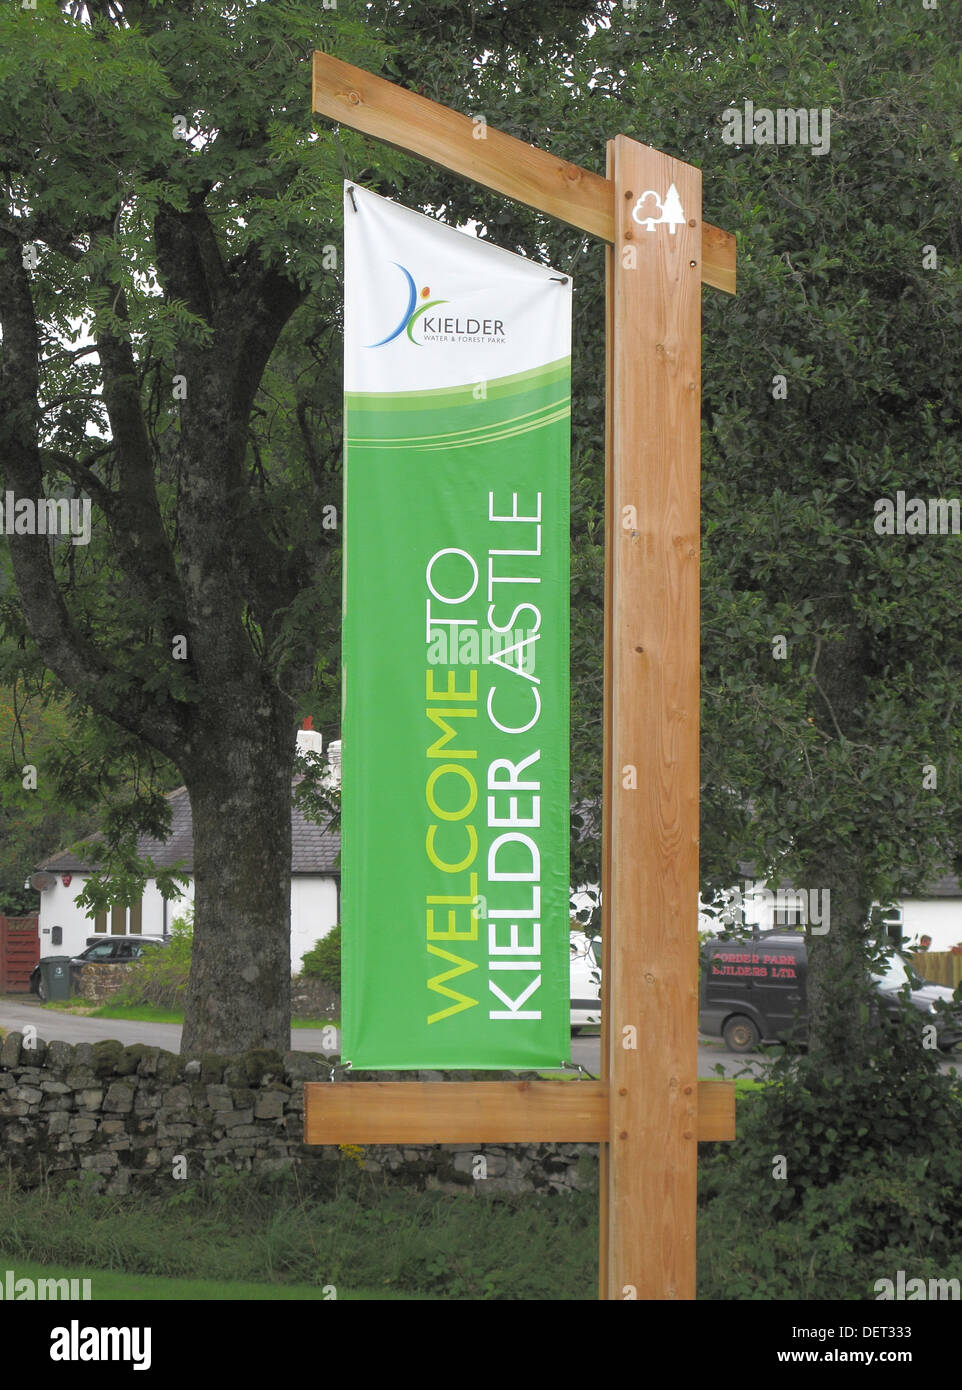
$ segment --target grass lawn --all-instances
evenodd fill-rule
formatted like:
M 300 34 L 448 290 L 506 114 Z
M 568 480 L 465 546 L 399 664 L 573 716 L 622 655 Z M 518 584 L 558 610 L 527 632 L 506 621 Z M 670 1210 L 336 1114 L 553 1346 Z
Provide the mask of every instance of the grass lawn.
M 347 1158 L 325 1181 L 326 1192 L 309 1194 L 288 1174 L 259 1179 L 229 1173 L 176 1185 L 184 1190 L 166 1195 L 99 1195 L 78 1179 L 55 1191 L 46 1186 L 22 1192 L 0 1181 L 0 1272 L 43 1277 L 89 1277 L 97 1299 L 324 1299 L 324 1288 L 334 1286 L 338 1299 L 489 1300 L 592 1299 L 597 1272 L 597 1197 L 588 1190 L 557 1196 L 529 1194 L 486 1194 L 483 1183 L 455 1193 L 419 1192 L 375 1181 Z
M 161 1277 L 76 1267 L 54 1267 L 23 1261 L 5 1253 L 0 1246 L 0 1265 L 5 1273 L 9 1267 L 16 1278 L 47 1279 L 90 1279 L 91 1301 L 182 1301 L 287 1300 L 334 1301 L 321 1286 L 224 1281 Z M 412 1293 L 355 1289 L 336 1287 L 337 1301 L 420 1301 L 420 1296 Z
M 107 1004 L 97 1007 L 82 1004 L 75 1000 L 45 1004 L 44 1008 L 88 1017 L 183 1025 L 184 1015 L 182 1010 L 163 1009 L 152 1005 L 133 1005 Z M 332 1026 L 339 1027 L 339 1019 L 324 1020 L 295 1018 L 290 1022 L 293 1029 L 321 1029 Z

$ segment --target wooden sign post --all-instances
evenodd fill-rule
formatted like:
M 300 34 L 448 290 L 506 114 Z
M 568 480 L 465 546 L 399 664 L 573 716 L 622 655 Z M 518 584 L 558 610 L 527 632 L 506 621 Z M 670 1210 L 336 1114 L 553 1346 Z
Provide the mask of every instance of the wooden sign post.
M 607 242 L 606 489 L 603 860 L 602 1077 L 601 1081 L 309 1084 L 305 1087 L 305 1141 L 310 1144 L 386 1144 L 581 1141 L 600 1144 L 602 1157 L 600 1297 L 617 1300 L 694 1298 L 697 1141 L 734 1139 L 734 1084 L 697 1078 L 698 967 L 695 916 L 698 892 L 699 774 L 700 315 L 701 283 L 735 292 L 734 237 L 701 222 L 701 171 L 622 135 L 609 142 L 606 179 L 487 126 L 481 141 L 471 119 L 323 53 L 314 53 L 313 112 L 393 144 Z

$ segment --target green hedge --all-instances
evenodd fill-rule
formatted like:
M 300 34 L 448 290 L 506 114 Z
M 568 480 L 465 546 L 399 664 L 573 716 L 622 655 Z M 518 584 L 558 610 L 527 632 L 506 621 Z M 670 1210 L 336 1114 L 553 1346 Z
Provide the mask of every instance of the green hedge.
M 314 947 L 302 956 L 302 974 L 309 978 L 318 978 L 333 989 L 340 991 L 341 937 L 341 926 L 337 923 L 325 937 L 317 941 Z
M 191 908 L 185 916 L 174 920 L 169 941 L 166 945 L 146 946 L 142 956 L 132 964 L 128 980 L 111 1002 L 122 1005 L 150 1005 L 163 1009 L 182 1009 L 185 1000 L 191 961 L 193 936 L 193 914 Z

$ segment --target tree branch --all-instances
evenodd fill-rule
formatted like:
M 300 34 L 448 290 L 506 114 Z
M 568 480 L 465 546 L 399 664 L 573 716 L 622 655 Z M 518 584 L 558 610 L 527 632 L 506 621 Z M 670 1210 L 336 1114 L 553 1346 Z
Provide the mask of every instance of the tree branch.
M 50 550 L 45 538 L 13 534 L 9 538 L 13 569 L 26 621 L 45 662 L 87 705 L 157 747 L 165 756 L 173 757 L 187 733 L 187 707 L 173 701 L 149 700 L 141 688 L 111 663 L 79 633 L 70 616 L 55 577 Z M 3 334 L 3 351 L 0 363 L 0 441 L 4 471 L 16 495 L 39 500 L 44 494 L 39 437 L 39 339 L 28 276 L 21 262 L 19 242 L 9 231 L 0 230 L 0 322 Z

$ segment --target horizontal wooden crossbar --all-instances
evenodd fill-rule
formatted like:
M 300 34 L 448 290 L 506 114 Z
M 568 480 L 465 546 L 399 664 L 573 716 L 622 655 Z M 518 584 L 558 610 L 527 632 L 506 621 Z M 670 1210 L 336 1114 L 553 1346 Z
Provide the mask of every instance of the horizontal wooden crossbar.
M 615 243 L 614 182 L 390 82 L 322 52 L 313 53 L 313 112 L 425 159 L 610 243 Z M 705 223 L 702 247 L 702 282 L 732 294 L 736 288 L 736 244 L 734 235 Z
M 602 1081 L 543 1081 L 491 1082 L 404 1082 L 306 1083 L 304 1141 L 309 1144 L 387 1144 L 579 1142 L 602 1143 L 609 1141 L 608 1084 Z M 735 1084 L 727 1080 L 701 1080 L 698 1084 L 698 1141 L 722 1141 L 735 1139 Z

